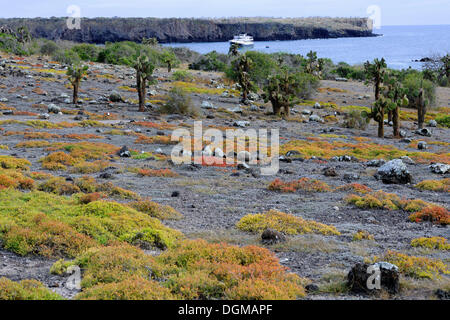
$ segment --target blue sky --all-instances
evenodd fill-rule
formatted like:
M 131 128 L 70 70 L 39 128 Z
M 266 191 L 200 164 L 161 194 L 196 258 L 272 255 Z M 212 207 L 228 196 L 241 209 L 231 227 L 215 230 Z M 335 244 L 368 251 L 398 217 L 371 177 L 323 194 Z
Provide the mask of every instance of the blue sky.
M 339 17 L 357 17 L 368 16 L 367 8 L 372 5 L 378 5 L 381 10 L 381 25 L 413 25 L 450 24 L 450 0 L 384 0 L 380 1 L 372 0 L 282 0 L 168 0 L 31 0 L 0 0 L 0 17 L 35 17 L 68 16 L 67 8 L 72 5 L 78 6 L 81 10 L 81 17 L 110 17 L 114 16 L 127 17 L 220 17 L 243 16 L 288 17 L 326 16 Z

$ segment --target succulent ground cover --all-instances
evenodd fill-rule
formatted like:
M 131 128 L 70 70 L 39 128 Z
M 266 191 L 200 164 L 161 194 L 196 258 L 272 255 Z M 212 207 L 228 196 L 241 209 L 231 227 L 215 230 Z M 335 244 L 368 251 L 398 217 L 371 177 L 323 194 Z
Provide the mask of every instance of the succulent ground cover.
M 365 130 L 346 128 L 346 115 L 353 111 L 367 111 L 373 102 L 372 89 L 359 82 L 339 82 L 323 80 L 317 93 L 292 108 L 290 118 L 270 116 L 271 105 L 258 98 L 250 107 L 240 104 L 238 91 L 217 72 L 195 72 L 193 81 L 180 80 L 161 68 L 154 71 L 158 83 L 149 85 L 152 92 L 146 99 L 152 107 L 142 113 L 137 111 L 137 93 L 131 78 L 135 73 L 133 68 L 93 63 L 80 88 L 78 106 L 63 101 L 72 93 L 63 65 L 34 57 L 15 59 L 3 54 L 8 66 L 29 76 L 0 76 L 0 102 L 0 252 L 6 259 L 0 266 L 0 299 L 288 299 L 361 298 L 349 292 L 344 280 L 351 267 L 364 261 L 386 261 L 397 265 L 401 273 L 401 289 L 397 298 L 433 299 L 435 289 L 449 290 L 448 225 L 449 221 L 448 174 L 434 173 L 429 166 L 433 163 L 450 164 L 448 122 L 450 90 L 439 87 L 437 106 L 428 112 L 426 121 L 437 120 L 437 127 L 429 127 L 433 137 L 415 135 L 417 112 L 411 109 L 400 109 L 401 127 L 411 140 L 392 139 L 390 126 L 386 126 L 386 140 L 376 137 L 376 124 L 372 121 Z M 280 129 L 280 170 L 273 176 L 260 175 L 260 163 L 248 167 L 224 162 L 223 158 L 204 153 L 199 164 L 173 164 L 170 153 L 176 144 L 170 137 L 174 129 L 187 129 L 192 135 L 194 121 L 202 120 L 204 129 L 236 129 L 236 121 L 249 121 L 244 129 Z M 373 176 L 379 168 L 370 162 L 379 159 L 388 160 L 402 158 L 413 178 L 411 185 L 387 185 Z M 184 89 L 201 112 L 194 116 L 161 113 L 157 109 L 165 104 L 172 87 Z M 71 265 L 82 268 L 81 290 L 70 290 L 65 287 Z M 261 234 L 269 228 L 286 235 L 286 241 L 274 244 L 261 243 Z M 48 119 L 40 119 L 52 102 L 61 108 L 61 114 L 50 113 Z M 24 259 L 46 267 L 30 270 L 23 269 Z M 314 111 L 324 122 L 309 121 L 306 111 Z M 116 103 L 109 99 L 111 91 L 118 91 L 122 99 Z M 313 294 L 304 288 L 312 282 L 320 289 Z M 250 149 L 253 142 L 248 138 L 240 145 Z M 130 156 L 119 156 L 123 146 L 128 148 Z M 419 141 L 427 142 L 427 150 L 418 150 Z M 202 102 L 209 102 L 213 107 L 201 108 Z M 202 139 L 202 148 L 209 143 Z

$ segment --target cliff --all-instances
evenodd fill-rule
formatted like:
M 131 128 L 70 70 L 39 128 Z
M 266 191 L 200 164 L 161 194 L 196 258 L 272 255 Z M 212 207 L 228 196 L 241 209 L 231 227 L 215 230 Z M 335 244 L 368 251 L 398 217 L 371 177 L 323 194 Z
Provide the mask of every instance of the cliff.
M 27 26 L 33 36 L 37 38 L 45 38 L 53 40 L 68 40 L 77 42 L 100 43 L 129 40 L 139 42 L 144 37 L 148 38 L 156 37 L 160 43 L 177 42 L 200 42 L 229 41 L 235 34 L 246 33 L 253 35 L 256 41 L 283 40 L 292 40 L 347 37 L 364 37 L 375 36 L 369 27 L 367 18 L 303 18 L 287 19 L 265 18 L 204 19 L 187 19 L 169 18 L 165 19 L 151 18 L 81 18 L 81 30 L 69 30 L 66 25 L 66 18 L 13 18 L 9 19 L 0 19 L 0 26 L 7 26 L 13 29 L 23 26 Z

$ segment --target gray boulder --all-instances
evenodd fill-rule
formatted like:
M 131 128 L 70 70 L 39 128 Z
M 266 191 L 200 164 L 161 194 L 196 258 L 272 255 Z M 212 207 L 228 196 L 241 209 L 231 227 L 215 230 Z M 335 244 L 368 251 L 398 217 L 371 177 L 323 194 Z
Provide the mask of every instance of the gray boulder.
M 430 132 L 432 131 L 426 128 L 423 129 L 420 129 L 415 131 L 416 134 L 423 136 L 431 137 L 432 133 Z
M 112 102 L 122 102 L 123 100 L 122 96 L 116 91 L 112 91 L 110 95 L 109 96 L 109 100 Z
M 59 114 L 57 113 L 61 112 L 61 108 L 57 106 L 54 104 L 49 104 L 48 107 L 48 113 L 52 113 Z
M 357 264 L 349 271 L 347 278 L 347 284 L 351 292 L 359 294 L 373 294 L 378 292 L 383 289 L 391 294 L 397 294 L 399 291 L 399 282 L 400 276 L 398 266 L 385 262 L 379 262 L 371 265 L 367 264 Z M 375 285 L 378 279 L 380 286 L 378 287 Z
M 423 141 L 419 141 L 418 144 L 418 149 L 421 150 L 426 150 L 427 148 L 427 143 Z
M 412 177 L 406 166 L 401 159 L 397 159 L 390 161 L 385 164 L 379 168 L 375 176 L 377 179 L 382 180 L 383 183 L 388 184 L 404 184 L 411 183 Z
M 264 231 L 261 236 L 262 243 L 266 245 L 270 245 L 275 244 L 281 242 L 285 242 L 286 240 L 286 236 L 283 234 L 275 230 L 269 228 Z
M 371 160 L 367 162 L 366 161 L 366 166 L 371 167 L 380 167 L 386 163 L 386 160 L 382 159 L 375 159 Z
M 203 101 L 201 105 L 201 108 L 206 109 L 217 109 L 211 102 L 207 101 Z
M 309 117 L 309 121 L 312 122 L 316 122 L 323 123 L 325 122 L 320 116 L 316 115 L 312 115 Z
M 438 124 L 437 121 L 433 120 L 430 120 L 428 124 L 429 127 L 437 127 Z
M 450 172 L 450 165 L 439 163 L 435 163 L 429 166 L 429 167 L 433 173 L 440 174 L 445 174 L 449 172 Z

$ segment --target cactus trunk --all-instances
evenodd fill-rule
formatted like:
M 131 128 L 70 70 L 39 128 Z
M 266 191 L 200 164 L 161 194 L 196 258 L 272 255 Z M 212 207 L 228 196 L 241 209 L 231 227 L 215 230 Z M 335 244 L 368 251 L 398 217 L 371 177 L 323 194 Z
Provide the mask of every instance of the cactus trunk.
M 399 138 L 400 137 L 399 126 L 400 128 L 399 113 L 399 107 L 397 106 L 395 110 L 393 112 L 393 134 L 395 138 Z

